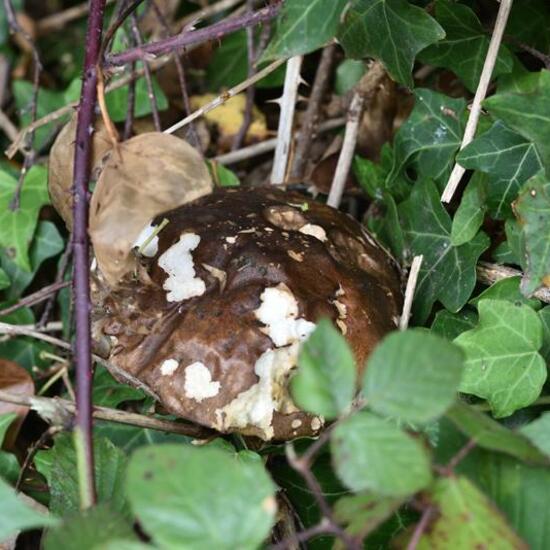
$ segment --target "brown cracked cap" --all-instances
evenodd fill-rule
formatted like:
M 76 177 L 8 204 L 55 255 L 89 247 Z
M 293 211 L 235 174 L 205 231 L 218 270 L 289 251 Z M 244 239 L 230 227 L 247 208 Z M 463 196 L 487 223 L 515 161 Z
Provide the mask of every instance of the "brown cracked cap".
M 262 438 L 282 440 L 318 433 L 324 420 L 302 412 L 294 404 L 288 390 L 289 377 L 296 366 L 299 344 L 311 333 L 320 317 L 330 317 L 349 341 L 360 369 L 369 353 L 384 334 L 395 329 L 401 305 L 400 281 L 392 260 L 354 220 L 336 210 L 294 194 L 266 188 L 217 190 L 212 194 L 159 216 L 154 223 L 165 217 L 170 221 L 158 236 L 158 250 L 152 258 L 142 258 L 148 272 L 147 284 L 134 279 L 102 298 L 94 330 L 111 338 L 110 361 L 153 390 L 169 412 L 223 432 L 237 432 Z

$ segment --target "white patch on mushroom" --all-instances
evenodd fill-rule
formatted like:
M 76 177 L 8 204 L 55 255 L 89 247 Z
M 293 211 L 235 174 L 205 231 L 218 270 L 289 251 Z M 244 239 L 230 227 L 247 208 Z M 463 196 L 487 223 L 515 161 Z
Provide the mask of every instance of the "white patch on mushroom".
M 234 244 L 236 242 L 237 238 L 233 236 L 229 236 L 225 238 L 225 241 L 230 244 Z
M 277 347 L 285 346 L 297 342 L 304 340 L 315 328 L 316 324 L 302 318 L 298 318 L 298 304 L 294 296 L 288 287 L 285 284 L 281 283 L 275 287 L 266 288 L 260 297 L 263 302 L 258 309 L 254 312 L 257 319 L 267 326 L 261 330 L 268 335 Z
M 174 359 L 166 359 L 162 364 L 160 370 L 162 376 L 170 376 L 174 374 L 174 373 L 177 369 L 179 365 L 178 361 Z
M 348 318 L 347 317 L 347 305 L 337 300 L 335 300 L 331 302 L 334 305 L 338 312 L 339 318 L 344 319 Z
M 325 230 L 321 226 L 312 224 L 306 224 L 300 228 L 299 231 L 301 233 L 312 236 L 323 242 L 327 240 L 327 236 Z
M 311 422 L 311 428 L 313 431 L 317 431 L 322 427 L 323 423 L 323 422 L 320 417 L 314 417 Z
M 302 421 L 300 419 L 296 419 L 291 422 L 291 426 L 293 429 L 297 429 L 298 428 L 302 425 Z
M 143 228 L 137 238 L 133 243 L 133 247 L 139 249 L 149 238 L 155 231 L 157 226 L 150 223 Z M 157 254 L 158 250 L 159 237 L 156 234 L 150 241 L 140 252 L 144 256 L 149 257 L 153 257 Z
M 297 363 L 299 343 L 295 343 L 290 346 L 278 349 L 269 349 L 260 356 L 255 364 L 255 373 L 259 377 L 259 381 L 247 390 L 241 393 L 227 405 L 221 409 L 216 410 L 217 424 L 217 430 L 224 431 L 235 428 L 240 429 L 251 427 L 257 428 L 265 440 L 270 440 L 275 433 L 272 426 L 273 412 L 277 411 L 283 414 L 290 414 L 298 411 L 288 392 L 288 375 Z
M 206 289 L 205 284 L 203 280 L 195 276 L 195 271 L 191 251 L 197 248 L 200 241 L 200 236 L 192 233 L 183 233 L 178 242 L 173 245 L 161 255 L 158 261 L 159 266 L 169 275 L 162 287 L 168 292 L 166 298 L 170 302 L 176 302 L 202 295 Z
M 199 402 L 217 395 L 220 389 L 220 382 L 216 381 L 212 381 L 211 372 L 202 362 L 194 362 L 186 367 L 184 372 L 185 374 L 184 388 L 186 397 L 191 398 Z
M 303 262 L 303 253 L 298 253 L 292 250 L 287 250 L 287 254 L 294 260 L 298 262 Z

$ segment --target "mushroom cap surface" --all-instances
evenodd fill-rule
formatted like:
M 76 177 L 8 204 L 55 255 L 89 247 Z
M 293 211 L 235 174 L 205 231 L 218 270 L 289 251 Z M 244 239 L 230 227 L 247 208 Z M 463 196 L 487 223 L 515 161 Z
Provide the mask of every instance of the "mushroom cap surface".
M 94 333 L 111 339 L 110 362 L 152 390 L 169 412 L 225 433 L 237 432 L 267 440 L 283 440 L 317 434 L 324 420 L 299 410 L 291 399 L 288 382 L 296 366 L 300 343 L 310 334 L 319 318 L 329 317 L 350 343 L 360 371 L 377 342 L 396 326 L 402 300 L 398 271 L 393 261 L 355 220 L 332 208 L 271 187 L 222 189 L 156 217 L 153 226 L 166 217 L 168 224 L 159 232 L 149 257 L 142 257 L 141 272 L 119 284 L 114 291 L 96 290 Z

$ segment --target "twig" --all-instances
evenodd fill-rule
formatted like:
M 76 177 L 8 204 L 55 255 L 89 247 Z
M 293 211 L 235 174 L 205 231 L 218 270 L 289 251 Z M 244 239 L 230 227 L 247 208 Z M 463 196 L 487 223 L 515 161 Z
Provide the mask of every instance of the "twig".
M 416 526 L 412 536 L 407 546 L 407 550 L 415 550 L 419 544 L 420 540 L 426 529 L 432 517 L 434 510 L 433 506 L 427 506 L 423 512 L 421 518 L 419 522 Z
M 197 44 L 220 38 L 235 31 L 270 20 L 278 14 L 281 4 L 278 2 L 262 9 L 251 13 L 246 13 L 239 17 L 230 18 L 190 33 L 180 34 L 148 44 L 140 48 L 132 48 L 123 52 L 109 56 L 106 62 L 106 66 L 118 66 L 140 60 L 142 55 L 149 55 L 156 56 L 174 52 L 192 44 Z
M 72 236 L 74 261 L 73 280 L 73 296 L 75 307 L 75 365 L 77 388 L 75 439 L 82 450 L 82 463 L 78 462 L 80 479 L 86 482 L 80 487 L 81 507 L 87 508 L 93 505 L 96 499 L 94 476 L 94 462 L 92 434 L 92 405 L 91 400 L 92 372 L 90 312 L 89 256 L 88 219 L 88 187 L 90 172 L 90 160 L 92 147 L 90 129 L 94 126 L 97 95 L 97 74 L 95 68 L 99 62 L 105 0 L 90 0 L 90 10 L 86 36 L 82 86 L 77 120 L 73 180 L 74 203 L 73 208 L 73 232 Z
M 221 13 L 243 2 L 243 0 L 222 0 L 197 11 L 185 16 L 175 24 L 175 28 L 182 29 L 189 25 Z
M 510 277 L 523 276 L 522 272 L 518 270 L 502 265 L 483 262 L 479 262 L 476 268 L 477 275 L 477 279 L 484 284 L 491 285 L 499 281 Z M 538 299 L 546 303 L 550 303 L 550 288 L 544 286 L 534 292 L 533 297 Z
M 230 165 L 274 150 L 277 143 L 277 138 L 272 138 L 243 148 L 239 150 L 214 157 L 214 160 L 224 165 Z M 318 129 L 319 133 L 330 131 L 342 127 L 345 123 L 345 119 L 343 117 L 329 120 L 321 124 Z M 300 134 L 298 131 L 298 138 Z
M 399 330 L 406 330 L 408 326 L 410 318 L 413 299 L 416 288 L 417 280 L 423 259 L 423 255 L 414 256 L 409 273 L 406 288 L 403 309 L 399 324 Z
M 275 70 L 285 62 L 285 59 L 275 61 L 257 73 L 252 77 L 246 80 L 234 87 L 224 92 L 219 96 L 210 102 L 175 124 L 163 131 L 170 134 L 183 127 L 191 122 L 223 104 L 229 99 L 244 90 L 249 86 L 262 79 Z
M 134 79 L 129 82 L 128 87 L 127 108 L 124 127 L 123 134 L 123 141 L 124 141 L 130 138 L 132 134 L 134 122 L 135 107 L 136 97 L 136 80 Z M 130 74 L 135 74 L 136 68 L 136 62 L 130 63 Z
M 319 119 L 319 109 L 323 98 L 327 89 L 336 50 L 336 46 L 332 44 L 324 48 L 318 67 L 306 110 L 301 127 L 302 131 L 296 141 L 296 152 L 290 176 L 290 180 L 298 180 L 304 177 L 304 170 L 308 162 L 311 145 L 315 135 Z
M 305 542 L 317 536 L 324 535 L 337 535 L 337 531 L 331 523 L 324 518 L 323 518 L 317 525 L 310 527 L 285 539 L 269 547 L 269 550 L 287 550 L 292 547 L 291 544 L 301 543 Z
M 153 83 L 149 63 L 143 54 L 141 59 L 145 73 L 145 78 L 148 94 L 149 101 L 153 118 L 155 129 L 158 133 L 162 131 L 157 101 L 154 92 Z M 142 47 L 143 43 L 143 38 L 139 30 L 135 13 L 131 13 L 131 30 L 138 47 Z
M 490 82 L 505 28 L 512 5 L 513 0 L 501 0 L 493 32 L 478 85 L 471 108 L 469 116 L 460 148 L 462 149 L 472 141 L 475 135 L 481 111 L 481 104 L 486 95 Z M 466 169 L 456 162 L 440 200 L 449 203 L 453 197 L 464 173 Z
M 22 298 L 14 304 L 0 311 L 0 318 L 10 314 L 22 307 L 31 306 L 39 303 L 47 299 L 52 294 L 71 285 L 69 281 L 63 281 L 61 282 L 57 282 L 42 288 L 34 293 Z
M 203 438 L 212 433 L 212 431 L 198 425 L 154 418 L 147 416 L 116 409 L 107 408 L 107 407 L 93 406 L 93 418 L 113 422 L 125 424 L 147 429 L 151 429 L 160 431 L 185 435 L 197 438 Z M 11 394 L 3 390 L 0 390 L 0 401 L 26 406 L 38 411 L 43 409 L 50 410 L 53 408 L 60 408 L 69 414 L 74 414 L 76 410 L 76 404 L 68 400 L 58 398 L 38 397 L 31 397 Z
M 327 205 L 337 208 L 339 207 L 353 158 L 362 114 L 364 107 L 374 94 L 378 88 L 386 73 L 380 62 L 374 62 L 371 66 L 366 74 L 357 85 L 349 108 L 344 140 L 336 169 L 327 201 Z
M 276 147 L 275 152 L 271 177 L 271 183 L 274 185 L 280 185 L 285 182 L 291 145 L 295 108 L 298 97 L 298 88 L 302 80 L 300 74 L 303 56 L 296 56 L 288 60 L 286 70 L 283 94 L 279 101 L 281 111 L 280 113 Z

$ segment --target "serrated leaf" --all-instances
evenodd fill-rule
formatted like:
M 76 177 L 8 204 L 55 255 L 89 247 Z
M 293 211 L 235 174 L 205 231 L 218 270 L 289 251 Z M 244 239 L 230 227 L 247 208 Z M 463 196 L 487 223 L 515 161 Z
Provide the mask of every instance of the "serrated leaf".
M 356 368 L 353 354 L 346 340 L 328 319 L 321 319 L 318 323 L 316 328 L 302 346 L 299 355 L 298 362 L 299 368 L 291 380 L 291 388 L 293 399 L 299 407 L 309 412 L 320 415 L 328 419 L 333 419 L 349 410 L 355 391 Z
M 382 496 L 404 497 L 413 494 L 427 486 L 431 482 L 430 460 L 421 442 L 404 432 L 393 424 L 367 412 L 359 412 L 341 422 L 331 433 L 331 449 L 335 471 L 343 483 L 353 491 L 362 491 L 367 490 Z
M 497 548 L 501 550 L 526 549 L 525 545 L 508 525 L 506 519 L 489 500 L 486 496 L 482 493 L 465 477 L 458 477 L 452 476 L 438 479 L 430 491 L 431 500 L 437 507 L 439 514 L 428 530 L 424 532 L 417 547 L 420 550 L 441 550 L 449 548 L 449 543 L 451 539 L 453 548 L 460 549 L 487 548 Z
M 394 141 L 394 157 L 392 169 L 386 182 L 389 191 L 397 178 L 407 168 L 414 170 L 418 179 L 429 178 L 438 181 L 443 180 L 450 171 L 455 155 L 461 144 L 464 126 L 463 119 L 466 103 L 463 99 L 454 99 L 439 93 L 426 89 L 416 89 L 415 94 L 415 106 L 409 117 L 396 134 Z
M 469 303 L 476 306 L 480 300 L 488 299 L 499 300 L 505 300 L 513 303 L 517 305 L 524 304 L 536 310 L 541 307 L 541 303 L 539 300 L 531 298 L 532 299 L 527 298 L 521 293 L 520 288 L 521 276 L 515 276 L 513 277 L 508 277 L 496 282 L 470 301 Z
M 47 187 L 47 170 L 41 166 L 33 166 L 25 177 L 20 197 L 20 208 L 14 211 L 9 207 L 18 181 L 5 172 L 0 172 L 0 246 L 5 247 L 8 255 L 18 266 L 27 271 L 31 271 L 31 266 L 28 252 L 36 227 L 38 215 L 41 207 L 49 202 Z
M 536 464 L 549 465 L 549 459 L 534 445 L 529 440 L 525 433 L 512 431 L 483 413 L 464 403 L 459 401 L 448 410 L 446 417 L 464 434 L 475 441 L 478 446 L 488 450 L 506 454 L 522 461 Z
M 486 186 L 487 194 L 487 204 L 494 218 L 501 219 L 508 217 L 512 214 L 511 204 L 515 199 L 522 185 L 531 177 L 540 171 L 542 163 L 534 144 L 504 125 L 501 121 L 497 121 L 488 131 L 478 137 L 460 152 L 457 157 L 458 162 L 465 168 L 479 170 L 489 175 Z
M 429 45 L 443 38 L 446 34 L 441 27 L 426 11 L 403 0 L 353 0 L 345 15 L 338 34 L 338 38 L 348 57 L 359 58 L 370 56 L 380 59 L 393 79 L 409 87 L 413 88 L 412 70 L 416 54 Z
M 413 255 L 423 255 L 423 260 L 418 278 L 413 309 L 414 318 L 419 324 L 426 320 L 435 301 L 439 300 L 448 310 L 456 312 L 467 302 L 476 284 L 476 264 L 479 257 L 489 244 L 489 240 L 485 234 L 481 232 L 469 242 L 458 247 L 451 245 L 451 219 L 441 204 L 439 194 L 433 182 L 425 180 L 414 185 L 410 198 L 399 206 L 399 210 L 406 239 Z
M 46 478 L 50 491 L 50 508 L 55 514 L 63 515 L 80 510 L 80 501 L 78 489 L 77 460 L 72 435 L 65 433 L 57 436 L 53 448 L 46 451 L 40 451 L 36 454 L 35 463 L 38 470 Z M 94 437 L 94 466 L 98 503 L 108 502 L 113 510 L 120 511 L 125 509 L 126 503 L 123 486 L 127 460 L 125 454 L 108 440 L 104 438 Z
M 482 225 L 485 215 L 486 207 L 485 203 L 486 199 L 486 177 L 481 174 L 474 174 L 467 186 L 461 199 L 460 204 L 455 214 L 452 222 L 451 237 L 451 243 L 455 246 L 459 246 L 468 242 L 473 239 Z
M 435 18 L 445 31 L 446 35 L 442 40 L 422 51 L 419 55 L 419 59 L 428 64 L 449 69 L 459 77 L 470 91 L 475 92 L 477 87 L 488 49 L 490 40 L 475 13 L 468 6 L 447 0 L 437 0 L 435 4 Z M 493 72 L 493 77 L 511 71 L 513 64 L 511 55 L 505 46 L 501 46 L 498 55 Z
M 41 513 L 32 508 L 24 501 L 23 497 L 18 496 L 10 486 L 0 478 L 0 542 L 22 530 L 47 526 L 53 526 L 57 524 L 58 520 L 52 516 Z
M 267 474 L 260 457 L 243 459 L 220 449 L 209 447 L 198 448 L 188 445 L 168 445 L 148 446 L 133 453 L 128 469 L 127 493 L 134 512 L 139 519 L 142 527 L 153 539 L 158 546 L 166 548 L 221 549 L 256 549 L 269 533 L 275 519 L 276 506 L 273 483 Z
M 449 340 L 453 340 L 460 334 L 475 327 L 478 320 L 477 312 L 467 308 L 465 308 L 455 314 L 446 310 L 441 310 L 437 312 L 431 327 L 431 331 Z
M 70 515 L 65 518 L 62 524 L 48 531 L 44 544 L 45 550 L 91 550 L 104 550 L 106 545 L 112 541 L 138 541 L 128 520 L 118 512 L 112 509 L 106 504 L 102 504 L 84 511 L 77 515 Z
M 466 366 L 460 391 L 475 395 L 488 401 L 495 416 L 500 417 L 508 416 L 516 410 L 528 406 L 539 396 L 547 375 L 545 362 L 538 352 L 542 345 L 542 325 L 535 311 L 524 305 L 516 305 L 505 301 L 483 300 L 478 303 L 479 323 L 476 328 L 460 335 L 455 341 L 466 352 Z
M 335 36 L 340 20 L 340 16 L 348 0 L 287 0 L 283 5 L 276 21 L 275 33 L 262 56 L 262 60 L 294 56 L 309 53 L 324 45 L 327 41 Z
M 550 71 L 541 70 L 537 89 L 530 93 L 499 93 L 485 100 L 483 104 L 492 116 L 501 120 L 508 126 L 535 144 L 545 168 L 550 168 Z
M 363 382 L 363 392 L 371 409 L 379 414 L 398 418 L 411 423 L 426 423 L 439 417 L 455 401 L 463 369 L 463 354 L 457 346 L 435 335 L 421 329 L 410 329 L 402 332 L 395 332 L 385 337 L 375 349 L 368 360 Z
M 550 182 L 543 175 L 539 174 L 528 181 L 522 190 L 515 204 L 515 212 L 521 227 L 522 240 L 524 244 L 526 256 L 526 267 L 524 277 L 522 281 L 522 292 L 529 296 L 538 289 L 541 285 L 550 286 Z

